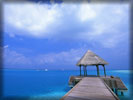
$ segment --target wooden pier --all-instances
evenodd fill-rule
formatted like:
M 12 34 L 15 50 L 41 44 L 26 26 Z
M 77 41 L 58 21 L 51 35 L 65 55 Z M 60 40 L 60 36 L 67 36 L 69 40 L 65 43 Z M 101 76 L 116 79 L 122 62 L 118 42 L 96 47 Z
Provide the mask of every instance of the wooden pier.
M 119 98 L 117 96 L 110 88 L 103 80 L 104 79 L 102 79 L 98 77 L 83 77 L 85 78 L 81 78 L 83 79 L 77 83 L 66 95 L 61 98 L 61 100 L 119 100 Z
M 61 100 L 119 100 L 119 98 L 117 96 L 118 91 L 120 91 L 122 96 L 124 91 L 128 90 L 124 84 L 119 77 L 109 76 L 106 75 L 105 65 L 109 64 L 97 55 L 91 51 L 89 49 L 78 62 L 76 65 L 79 66 L 80 70 L 80 76 L 71 76 L 69 80 L 69 86 L 72 87 L 73 87 L 66 95 L 61 98 Z M 87 66 L 96 66 L 97 70 L 97 76 L 93 75 L 89 76 L 87 74 Z M 104 77 L 102 76 L 100 76 L 99 67 L 100 66 L 102 66 L 104 70 Z M 82 75 L 82 71 L 81 67 L 83 66 L 83 69 L 84 75 Z

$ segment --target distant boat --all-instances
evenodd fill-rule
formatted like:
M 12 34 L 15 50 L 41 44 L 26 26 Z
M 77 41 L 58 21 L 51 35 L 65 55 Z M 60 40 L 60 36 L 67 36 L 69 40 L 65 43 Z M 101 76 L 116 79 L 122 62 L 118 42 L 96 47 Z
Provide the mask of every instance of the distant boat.
M 48 71 L 48 69 L 45 69 L 45 71 Z

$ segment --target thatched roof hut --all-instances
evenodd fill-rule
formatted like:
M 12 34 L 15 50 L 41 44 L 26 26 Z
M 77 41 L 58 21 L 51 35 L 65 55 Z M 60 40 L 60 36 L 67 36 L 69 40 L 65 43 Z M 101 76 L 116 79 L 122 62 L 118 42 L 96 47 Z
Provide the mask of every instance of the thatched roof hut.
M 82 66 L 93 65 L 104 65 L 109 64 L 97 55 L 91 51 L 89 49 L 79 61 L 78 60 L 77 66 L 81 66 L 80 65 Z
M 89 66 L 95 65 L 97 68 L 97 75 L 99 76 L 100 75 L 99 72 L 99 65 L 102 65 L 104 69 L 104 73 L 106 77 L 106 75 L 105 66 L 103 66 L 108 64 L 108 63 L 100 57 L 91 51 L 89 49 L 84 55 L 78 62 L 76 65 L 80 67 L 80 76 L 81 74 L 81 66 L 85 67 L 84 68 L 84 76 L 87 76 L 87 72 L 86 67 Z

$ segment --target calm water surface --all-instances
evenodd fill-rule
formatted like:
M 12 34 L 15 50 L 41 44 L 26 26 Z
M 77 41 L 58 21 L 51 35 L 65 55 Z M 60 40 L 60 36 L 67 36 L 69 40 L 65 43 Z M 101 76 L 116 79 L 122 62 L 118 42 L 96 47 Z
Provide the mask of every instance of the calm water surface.
M 28 100 L 36 100 L 44 98 L 42 99 L 44 100 L 58 100 L 67 93 L 70 89 L 68 85 L 68 81 L 70 76 L 73 75 L 79 75 L 79 71 L 47 71 L 29 70 L 9 70 L 7 69 L 3 71 L 3 80 L 4 78 L 3 84 L 4 84 L 3 88 L 5 97 L 17 97 L 24 98 Z M 129 90 L 127 91 L 129 92 L 124 93 L 124 96 L 120 96 L 118 97 L 122 100 L 129 99 L 127 100 L 132 100 L 130 96 L 131 85 L 130 82 L 130 76 L 133 75 L 133 71 L 125 70 L 109 70 L 111 71 L 107 71 L 107 75 L 119 76 L 125 84 Z M 96 71 L 88 71 L 88 74 L 92 75 L 96 75 Z M 99 73 L 103 73 L 102 71 Z

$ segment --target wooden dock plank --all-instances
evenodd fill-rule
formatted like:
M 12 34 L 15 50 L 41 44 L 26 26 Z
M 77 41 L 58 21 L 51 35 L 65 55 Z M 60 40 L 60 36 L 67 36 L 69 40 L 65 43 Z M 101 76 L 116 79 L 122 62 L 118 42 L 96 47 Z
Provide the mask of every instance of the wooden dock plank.
M 85 77 L 66 94 L 61 100 L 119 100 L 115 94 L 113 94 L 112 90 L 109 89 L 107 85 L 103 82 L 103 80 L 98 77 Z

